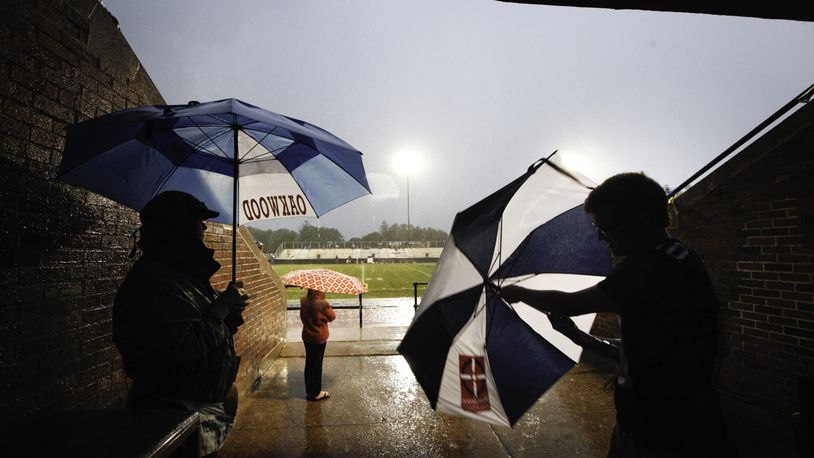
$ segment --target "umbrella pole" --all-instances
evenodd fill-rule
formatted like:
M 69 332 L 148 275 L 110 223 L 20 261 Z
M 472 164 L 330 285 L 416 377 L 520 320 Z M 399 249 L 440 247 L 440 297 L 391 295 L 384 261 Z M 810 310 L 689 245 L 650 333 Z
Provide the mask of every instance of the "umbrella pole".
M 233 201 L 232 224 L 233 228 L 232 241 L 232 282 L 236 282 L 236 271 L 237 267 L 236 260 L 236 256 L 238 221 L 238 192 L 239 170 L 238 141 L 237 126 L 233 125 L 232 127 L 234 135 L 234 152 L 233 165 L 234 169 L 233 188 Z

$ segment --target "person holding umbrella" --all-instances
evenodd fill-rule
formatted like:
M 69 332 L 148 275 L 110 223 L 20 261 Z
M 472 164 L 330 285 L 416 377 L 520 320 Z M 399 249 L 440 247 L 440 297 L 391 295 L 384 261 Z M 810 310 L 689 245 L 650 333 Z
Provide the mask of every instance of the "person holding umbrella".
M 584 210 L 593 220 L 599 239 L 607 242 L 615 256 L 623 257 L 598 285 L 577 292 L 543 291 L 514 286 L 503 287 L 498 294 L 508 303 L 522 302 L 548 314 L 554 327 L 578 344 L 621 359 L 620 371 L 615 381 L 614 395 L 617 422 L 612 437 L 607 457 L 677 456 L 714 457 L 736 456 L 737 452 L 728 436 L 715 386 L 721 343 L 719 304 L 707 272 L 699 256 L 667 233 L 669 217 L 665 192 L 658 183 L 641 173 L 625 173 L 611 177 L 591 192 L 584 203 Z M 621 327 L 621 345 L 597 339 L 579 330 L 569 317 L 594 312 L 616 312 L 619 316 Z
M 231 282 L 223 292 L 216 291 L 210 284 L 210 278 L 221 266 L 213 257 L 214 250 L 207 248 L 203 241 L 206 220 L 219 215 L 192 195 L 178 191 L 166 191 L 156 196 L 146 204 L 139 215 L 142 223 L 138 245 L 143 252 L 127 275 L 116 296 L 113 309 L 113 339 L 122 357 L 124 369 L 133 382 L 127 401 L 128 407 L 135 409 L 167 408 L 197 411 L 200 415 L 198 450 L 186 450 L 192 456 L 214 455 L 226 439 L 236 413 L 236 392 L 233 387 L 237 372 L 239 360 L 235 352 L 233 336 L 243 321 L 241 313 L 248 304 L 249 296 L 242 292 L 242 282 Z
M 322 363 L 327 340 L 329 335 L 328 323 L 333 321 L 336 317 L 335 313 L 325 298 L 324 292 L 309 288 L 300 301 L 300 318 L 303 324 L 302 337 L 306 352 L 306 358 L 304 371 L 306 398 L 310 401 L 320 401 L 330 398 L 331 394 L 327 391 L 322 390 Z

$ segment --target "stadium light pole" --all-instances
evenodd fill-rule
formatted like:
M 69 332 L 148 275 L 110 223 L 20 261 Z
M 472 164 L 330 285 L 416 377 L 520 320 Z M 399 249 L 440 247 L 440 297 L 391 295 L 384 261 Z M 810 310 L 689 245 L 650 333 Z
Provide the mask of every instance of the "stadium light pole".
M 410 175 L 413 174 L 419 170 L 421 163 L 420 155 L 419 155 L 413 151 L 405 151 L 396 155 L 393 160 L 393 164 L 397 172 L 405 175 L 406 181 L 407 214 L 407 222 L 408 240 L 411 236 L 410 207 Z
M 405 173 L 406 178 L 407 204 L 407 221 L 408 237 L 408 241 L 409 239 L 410 229 L 411 225 L 410 220 L 410 192 L 409 177 L 409 173 Z

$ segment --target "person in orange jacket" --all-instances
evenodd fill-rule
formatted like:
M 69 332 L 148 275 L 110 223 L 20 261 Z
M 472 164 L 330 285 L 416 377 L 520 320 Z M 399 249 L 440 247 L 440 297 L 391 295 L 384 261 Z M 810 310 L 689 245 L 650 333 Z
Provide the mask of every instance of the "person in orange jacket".
M 336 317 L 335 313 L 326 300 L 323 291 L 308 289 L 307 293 L 300 301 L 300 318 L 303 324 L 302 337 L 306 352 L 306 357 L 304 373 L 306 392 L 306 398 L 311 401 L 320 401 L 328 398 L 332 395 L 327 391 L 322 390 L 322 363 L 327 340 L 329 336 L 328 323 L 333 321 Z

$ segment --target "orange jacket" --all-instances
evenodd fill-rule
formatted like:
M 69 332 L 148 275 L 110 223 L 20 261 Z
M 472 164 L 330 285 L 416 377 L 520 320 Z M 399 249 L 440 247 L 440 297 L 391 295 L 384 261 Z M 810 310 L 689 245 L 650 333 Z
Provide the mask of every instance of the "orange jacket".
M 333 321 L 336 317 L 335 313 L 326 300 L 322 299 L 315 300 L 313 304 L 309 304 L 307 298 L 301 298 L 300 317 L 303 324 L 302 336 L 302 340 L 307 343 L 318 344 L 326 342 L 329 336 L 329 332 L 327 323 Z

